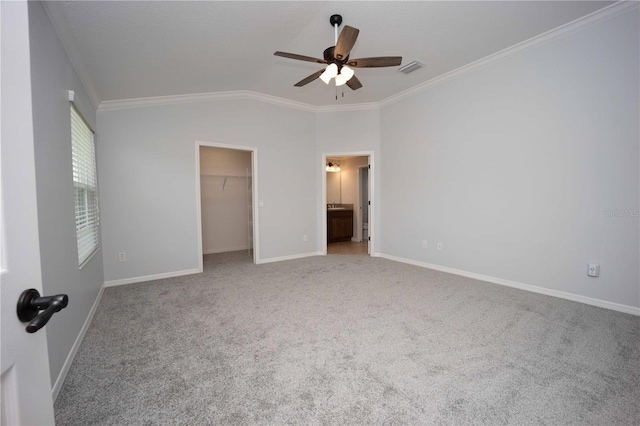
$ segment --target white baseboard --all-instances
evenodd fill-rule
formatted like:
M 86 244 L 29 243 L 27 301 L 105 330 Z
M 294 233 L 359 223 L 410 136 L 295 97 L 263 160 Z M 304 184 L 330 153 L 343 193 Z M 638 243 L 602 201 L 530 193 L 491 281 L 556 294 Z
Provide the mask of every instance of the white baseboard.
M 296 259 L 308 257 L 317 256 L 323 255 L 323 252 L 310 252 L 308 253 L 298 254 L 294 255 L 271 258 L 263 259 L 256 260 L 256 264 L 261 264 L 277 262 Z
M 228 252 L 246 250 L 249 248 L 246 244 L 245 246 L 237 247 L 224 248 L 212 249 L 203 249 L 203 254 L 210 254 Z
M 116 280 L 106 281 L 105 284 L 106 287 L 110 287 L 130 284 L 143 282 L 163 279 L 170 278 L 187 275 L 195 274 L 204 272 L 201 269 L 197 268 L 195 269 L 177 271 L 159 274 L 150 275 Z
M 378 256 L 386 259 L 421 267 L 475 279 L 483 281 L 515 288 L 536 293 L 547 295 L 612 310 L 634 315 L 640 316 L 640 308 L 575 294 L 517 282 L 499 278 L 488 276 L 448 267 L 412 260 L 385 254 L 372 254 L 372 256 Z
M 91 324 L 100 302 L 106 286 L 103 283 L 91 309 L 68 355 L 58 376 L 52 389 L 52 400 L 55 402 L 63 385 L 69 370 L 83 340 L 87 331 Z

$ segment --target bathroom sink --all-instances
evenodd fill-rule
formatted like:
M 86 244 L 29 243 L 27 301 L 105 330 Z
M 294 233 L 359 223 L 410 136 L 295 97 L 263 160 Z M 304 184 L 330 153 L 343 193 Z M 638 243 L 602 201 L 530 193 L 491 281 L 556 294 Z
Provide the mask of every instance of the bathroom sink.
M 332 207 L 327 209 L 330 211 L 339 210 L 346 210 L 346 208 L 344 207 Z

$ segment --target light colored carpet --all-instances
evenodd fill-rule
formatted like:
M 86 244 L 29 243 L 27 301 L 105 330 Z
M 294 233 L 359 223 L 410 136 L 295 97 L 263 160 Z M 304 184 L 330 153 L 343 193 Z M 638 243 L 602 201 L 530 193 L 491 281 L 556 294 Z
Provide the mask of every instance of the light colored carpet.
M 243 253 L 207 255 L 203 274 L 106 289 L 94 320 L 80 348 L 55 405 L 57 425 L 71 425 L 348 424 L 472 424 L 625 425 L 640 424 L 640 318 L 634 316 L 376 258 L 332 255 L 254 266 Z

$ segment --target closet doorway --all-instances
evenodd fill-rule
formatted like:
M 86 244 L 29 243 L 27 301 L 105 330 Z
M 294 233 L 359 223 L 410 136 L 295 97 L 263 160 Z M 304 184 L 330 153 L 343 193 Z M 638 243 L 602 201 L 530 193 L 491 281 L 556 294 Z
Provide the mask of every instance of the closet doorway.
M 204 255 L 216 253 L 235 252 L 245 252 L 247 257 L 255 264 L 258 258 L 256 237 L 257 233 L 257 226 L 255 206 L 256 192 L 256 148 L 201 142 L 196 142 L 196 180 L 198 205 L 199 253 L 201 262 Z
M 353 254 L 370 255 L 373 238 L 371 210 L 372 200 L 372 176 L 373 153 L 369 152 L 356 153 L 323 154 L 323 206 L 324 228 L 325 254 Z

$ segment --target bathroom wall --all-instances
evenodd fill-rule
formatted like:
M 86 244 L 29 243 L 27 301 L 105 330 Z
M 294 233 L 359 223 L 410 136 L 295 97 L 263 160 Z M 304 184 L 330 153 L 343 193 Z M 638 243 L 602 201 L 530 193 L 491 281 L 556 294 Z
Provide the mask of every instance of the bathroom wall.
M 360 190 L 360 178 L 359 171 L 360 167 L 368 166 L 368 157 L 364 156 L 351 157 L 341 161 L 341 177 L 342 199 L 342 204 L 354 204 L 354 234 L 353 241 L 362 241 L 362 228 Z
M 326 172 L 327 197 L 326 198 L 327 204 L 341 204 L 341 172 Z

